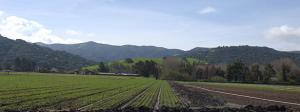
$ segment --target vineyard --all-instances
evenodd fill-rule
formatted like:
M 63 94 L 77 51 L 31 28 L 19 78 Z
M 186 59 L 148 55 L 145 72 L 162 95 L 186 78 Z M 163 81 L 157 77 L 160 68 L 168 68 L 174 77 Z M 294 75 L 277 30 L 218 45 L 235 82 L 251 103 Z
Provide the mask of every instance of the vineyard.
M 136 107 L 140 107 L 142 106 L 154 109 L 164 106 L 173 107 L 177 107 L 182 106 L 181 100 L 173 90 L 167 81 L 160 80 L 156 80 L 152 78 L 117 76 L 86 76 L 59 74 L 22 73 L 13 73 L 9 75 L 0 75 L 0 110 L 45 110 L 49 111 L 64 110 L 78 110 L 82 111 L 106 109 L 117 108 Z

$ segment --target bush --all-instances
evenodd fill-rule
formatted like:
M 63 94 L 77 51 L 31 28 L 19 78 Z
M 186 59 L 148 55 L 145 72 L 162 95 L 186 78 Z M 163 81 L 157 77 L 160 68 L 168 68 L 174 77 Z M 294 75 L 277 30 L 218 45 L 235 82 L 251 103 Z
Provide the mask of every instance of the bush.
M 224 77 L 216 76 L 212 76 L 214 77 L 210 77 L 208 80 L 208 81 L 213 82 L 227 82 L 227 81 Z
M 280 79 L 277 77 L 271 77 L 269 81 L 268 82 L 268 83 L 275 84 L 280 82 Z
M 167 72 L 164 72 L 162 76 L 160 77 L 163 79 L 167 80 L 171 80 L 186 81 L 191 81 L 195 80 L 191 75 L 184 73 L 180 73 L 177 71 L 171 71 Z

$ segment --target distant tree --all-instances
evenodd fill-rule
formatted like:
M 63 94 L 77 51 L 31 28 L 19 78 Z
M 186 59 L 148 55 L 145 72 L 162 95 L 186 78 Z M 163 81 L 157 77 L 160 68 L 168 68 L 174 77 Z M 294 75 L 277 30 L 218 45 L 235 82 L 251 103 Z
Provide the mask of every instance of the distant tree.
M 266 82 L 264 83 L 269 82 L 270 79 L 272 79 L 270 78 L 276 75 L 276 71 L 274 70 L 272 65 L 271 64 L 267 64 L 264 68 L 264 72 L 263 75 L 264 73 L 263 78 L 263 82 Z
M 195 75 L 196 79 L 201 79 L 203 77 L 204 71 L 202 67 L 201 66 L 197 66 L 195 69 Z
M 138 73 L 145 77 L 150 77 L 148 76 L 153 75 L 157 80 L 159 77 L 160 69 L 156 62 L 152 61 L 153 60 L 149 61 L 148 60 L 144 62 L 142 61 L 137 62 L 133 67 L 136 71 Z
M 281 69 L 281 73 L 282 79 L 284 82 L 288 81 L 288 74 L 289 74 L 291 70 L 291 66 L 285 63 L 284 63 L 280 66 L 282 66 Z
M 251 64 L 250 71 L 250 75 L 248 79 L 249 82 L 262 81 L 263 79 L 262 73 L 260 69 L 260 66 L 257 64 L 253 64 L 252 66 Z
M 153 72 L 153 76 L 157 79 L 155 80 L 158 80 L 162 71 L 161 67 L 157 64 L 156 64 Z
M 248 75 L 249 71 L 248 67 L 243 63 L 239 60 L 236 60 L 234 63 L 230 64 L 227 65 L 227 80 L 230 81 L 239 81 L 244 82 L 245 80 L 245 76 Z
M 180 61 L 179 70 L 181 73 L 187 73 L 188 75 L 192 75 L 193 69 L 193 65 L 186 59 L 188 58 L 182 58 L 182 61 Z
M 219 76 L 224 78 L 226 73 L 225 72 L 224 70 L 219 67 L 217 69 L 216 67 L 215 76 Z
M 204 69 L 204 73 L 202 79 L 208 79 L 209 75 L 209 66 L 207 65 L 205 65 Z
M 134 61 L 130 58 L 126 58 L 125 61 L 127 63 L 134 63 Z
M 114 63 L 110 64 L 109 69 L 110 67 L 109 71 L 118 73 L 123 72 L 129 72 L 129 68 L 126 66 L 125 65 L 125 64 L 118 62 L 112 62 Z
M 277 72 L 281 77 L 280 76 L 281 81 L 285 82 L 289 81 L 289 77 L 293 74 L 291 74 L 292 69 L 297 68 L 297 66 L 293 60 L 288 58 L 283 58 L 285 59 L 280 59 L 273 61 L 273 63 L 272 64 Z
M 99 72 L 109 72 L 109 68 L 102 62 L 100 62 L 98 66 L 99 66 L 98 71 Z
M 294 78 L 297 84 L 300 84 L 300 68 L 296 68 L 298 69 L 294 70 L 294 77 L 296 78 Z
M 209 78 L 217 76 L 220 77 L 224 77 L 225 76 L 225 72 L 220 66 L 211 64 L 209 65 L 205 65 L 204 70 L 205 75 L 205 79 L 211 79 Z
M 168 58 L 164 56 L 162 59 L 164 60 Z
M 136 73 L 137 73 L 145 77 L 148 77 L 149 74 L 147 74 L 145 66 L 145 63 L 142 61 L 140 61 L 136 63 L 135 64 L 133 67 L 135 69 Z
M 147 72 L 149 75 L 153 75 L 158 77 L 159 69 L 158 71 L 157 63 L 151 60 L 152 61 L 148 61 L 148 59 L 145 63 L 145 65 Z

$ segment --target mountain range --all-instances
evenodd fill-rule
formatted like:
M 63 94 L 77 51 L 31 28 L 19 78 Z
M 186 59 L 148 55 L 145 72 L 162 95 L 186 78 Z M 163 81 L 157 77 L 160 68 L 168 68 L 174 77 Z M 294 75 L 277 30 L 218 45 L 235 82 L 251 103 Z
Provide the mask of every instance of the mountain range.
M 79 68 L 88 65 L 94 64 L 97 62 L 103 62 L 114 61 L 129 58 L 135 58 L 139 57 L 150 58 L 160 58 L 169 56 L 188 57 L 198 59 L 208 63 L 219 64 L 227 64 L 239 59 L 248 64 L 258 63 L 263 64 L 271 63 L 273 61 L 277 59 L 285 58 L 289 58 L 295 61 L 300 66 L 300 55 L 299 51 L 293 51 L 289 52 L 281 51 L 266 47 L 250 46 L 235 46 L 210 48 L 206 48 L 198 47 L 187 51 L 176 49 L 169 49 L 161 47 L 149 46 L 143 46 L 127 45 L 119 46 L 104 44 L 93 42 L 88 42 L 76 44 L 54 44 L 34 43 L 30 43 L 20 39 L 14 40 L 9 39 L 0 35 L 0 68 L 5 68 L 14 67 L 14 63 L 15 59 L 20 57 L 25 58 L 34 62 L 40 67 L 47 68 L 55 68 L 65 70 L 70 70 Z
M 193 49 L 186 51 L 178 49 L 169 49 L 161 47 L 149 46 L 142 46 L 128 45 L 118 46 L 98 43 L 90 41 L 92 42 L 88 42 L 76 44 L 49 44 L 37 43 L 42 46 L 52 48 L 50 49 L 61 51 L 65 51 L 72 54 L 81 56 L 87 59 L 92 60 L 97 62 L 104 61 L 114 61 L 123 59 L 128 58 L 135 58 L 140 57 L 153 58 L 169 56 L 175 56 L 196 58 L 197 59 L 206 61 L 207 63 L 222 64 L 232 63 L 234 61 L 238 59 L 243 61 L 244 63 L 251 64 L 255 63 L 266 64 L 271 62 L 277 59 L 286 58 L 293 59 L 296 63 L 300 64 L 300 55 L 299 51 L 290 51 L 292 52 L 279 51 L 268 47 L 250 46 L 244 45 L 246 46 L 228 46 L 212 48 L 197 47 Z
M 207 61 L 209 63 L 220 64 L 224 64 L 231 63 L 238 59 L 242 61 L 247 64 L 251 64 L 255 63 L 264 64 L 270 63 L 275 60 L 283 58 L 289 58 L 293 60 L 299 65 L 300 63 L 300 54 L 298 51 L 288 52 L 284 51 L 280 51 L 270 48 L 266 47 L 250 46 L 223 46 L 225 47 L 207 48 L 195 48 L 191 50 L 186 52 L 184 55 L 186 57 L 196 58 L 198 59 Z
M 37 44 L 42 46 L 52 48 L 50 49 L 61 51 L 65 51 L 75 55 L 79 55 L 87 59 L 98 62 L 103 62 L 119 60 L 127 58 L 136 58 L 140 57 L 151 58 L 156 58 L 168 56 L 172 56 L 181 55 L 185 53 L 185 51 L 177 49 L 169 49 L 161 47 L 149 46 L 143 46 L 127 45 L 119 46 L 104 44 L 94 42 L 90 41 L 92 42 L 88 42 L 76 44 L 51 44 L 37 43 Z
M 64 51 L 56 51 L 46 47 L 43 47 L 33 43 L 29 43 L 23 40 L 18 39 L 16 40 L 12 40 L 7 38 L 0 35 L 0 68 L 6 68 L 4 69 L 13 68 L 15 65 L 15 60 L 18 58 L 25 58 L 25 59 L 35 63 L 36 64 L 38 68 L 42 68 L 49 69 L 55 68 L 59 70 L 68 70 L 77 69 L 83 66 L 93 64 L 93 62 L 76 55 L 71 54 Z

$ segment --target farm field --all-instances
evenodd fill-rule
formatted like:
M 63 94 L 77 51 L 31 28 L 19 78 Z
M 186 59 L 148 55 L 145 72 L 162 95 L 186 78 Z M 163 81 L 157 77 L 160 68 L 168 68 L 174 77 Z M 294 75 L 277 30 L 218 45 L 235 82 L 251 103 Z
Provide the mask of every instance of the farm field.
M 163 106 L 176 107 L 181 106 L 181 100 L 171 88 L 168 82 L 161 80 L 156 80 L 151 78 L 120 76 L 92 76 L 61 74 L 26 73 L 12 73 L 9 75 L 0 75 L 0 110 L 66 110 L 79 110 L 83 111 L 116 108 L 124 108 L 129 106 L 136 107 L 144 106 L 151 108 L 157 108 Z
M 188 88 L 192 88 L 196 90 L 205 92 L 223 99 L 227 101 L 227 103 L 231 103 L 241 105 L 258 105 L 256 106 L 262 105 L 266 106 L 271 105 L 284 105 L 288 107 L 296 108 L 300 108 L 300 87 L 298 86 L 294 86 L 274 85 L 252 84 L 227 83 L 221 83 L 199 82 L 178 82 L 179 84 L 183 84 L 184 86 Z

